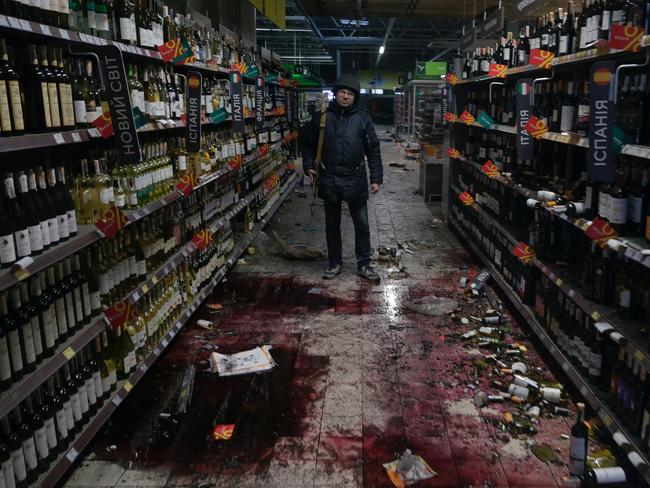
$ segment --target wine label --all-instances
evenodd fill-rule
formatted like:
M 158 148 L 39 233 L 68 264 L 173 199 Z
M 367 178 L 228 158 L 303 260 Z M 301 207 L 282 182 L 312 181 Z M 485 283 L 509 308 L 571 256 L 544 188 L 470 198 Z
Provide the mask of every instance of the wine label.
M 60 239 L 67 239 L 70 235 L 67 215 L 68 214 L 64 213 L 57 216 L 57 222 L 59 233 Z
M 64 298 L 60 297 L 61 298 L 56 299 L 55 304 L 56 316 L 58 331 L 60 336 L 67 334 L 68 328 L 66 316 L 66 310 Z
M 57 440 L 56 430 L 54 418 L 51 417 L 45 420 L 44 419 L 44 424 L 46 436 L 48 447 L 51 450 L 56 448 L 58 443 Z
M 568 54 L 569 36 L 567 35 L 561 35 L 560 38 L 559 49 L 559 53 L 560 55 L 564 55 Z
M 628 198 L 628 207 L 629 219 L 636 224 L 640 224 L 642 221 L 643 197 L 631 195 Z
M 23 360 L 20 345 L 20 341 L 19 334 L 17 329 L 9 331 L 7 337 L 11 360 L 12 369 L 14 372 L 18 372 L 22 371 L 23 367 Z
M 13 234 L 8 234 L 0 237 L 0 262 L 4 264 L 9 264 L 14 262 L 17 260 Z
M 117 383 L 117 378 L 116 371 L 113 366 L 111 369 L 110 367 L 107 375 L 102 377 L 102 384 L 104 393 L 109 392 L 113 386 Z
M 92 313 L 92 308 L 90 295 L 89 290 L 89 286 L 87 282 L 83 282 L 81 288 L 81 293 L 83 305 L 83 313 L 84 317 L 89 317 Z
M 67 319 L 67 323 L 68 329 L 74 329 L 76 326 L 75 309 L 74 305 L 73 296 L 71 292 L 69 292 L 64 295 L 65 301 L 66 313 Z
M 28 229 L 23 229 L 14 232 L 14 237 L 16 245 L 16 249 L 18 258 L 22 258 L 31 254 L 31 249 Z
M 575 116 L 575 107 L 570 105 L 563 105 L 561 109 L 561 115 L 560 130 L 564 132 L 572 130 Z
M 73 209 L 66 212 L 68 225 L 69 234 L 72 235 L 77 233 L 78 229 L 78 227 L 76 215 L 76 211 Z
M 628 198 L 621 198 L 609 197 L 609 209 L 608 216 L 610 223 L 615 224 L 624 224 L 627 222 Z
M 55 341 L 58 336 L 56 332 L 55 313 L 53 306 L 50 306 L 48 309 L 41 313 L 41 319 L 43 323 L 43 327 L 45 346 L 48 350 L 54 347 Z
M 57 83 L 47 83 L 48 94 L 50 115 L 52 127 L 61 127 L 61 122 L 59 101 Z
M 78 388 L 78 394 L 80 406 L 80 410 L 82 415 L 86 414 L 89 410 L 89 401 L 87 389 L 85 384 Z
M 67 127 L 71 127 L 75 125 L 75 114 L 72 93 L 71 85 L 68 83 L 59 84 L 62 122 L 63 126 Z
M 119 17 L 120 40 L 127 41 L 132 41 L 131 29 L 131 25 L 130 18 L 124 17 Z
M 631 303 L 631 291 L 628 289 L 622 289 L 619 293 L 619 306 L 622 308 L 629 308 Z
M 136 366 L 137 362 L 135 351 L 130 351 L 123 359 L 123 365 L 125 374 L 127 374 Z
M 9 350 L 7 342 L 7 338 L 3 336 L 4 337 L 0 337 L 0 381 L 8 381 L 11 377 L 11 367 Z
M 604 485 L 618 483 L 622 483 L 626 481 L 626 477 L 625 472 L 622 467 L 613 467 L 609 468 L 597 468 L 593 469 L 596 479 L 597 483 Z
M 40 356 L 43 352 L 43 347 L 41 331 L 40 326 L 39 315 L 33 315 L 30 320 L 30 326 L 32 331 L 32 335 L 33 339 L 34 349 L 36 356 Z
M 43 425 L 42 427 L 34 431 L 34 438 L 36 449 L 37 454 L 39 459 L 44 460 L 49 456 L 49 448 L 45 426 Z
M 31 434 L 27 439 L 23 441 L 23 449 L 26 467 L 30 470 L 35 470 L 38 466 L 38 462 L 34 438 Z
M 82 417 L 81 404 L 79 395 L 78 391 L 70 395 L 70 400 L 71 410 L 73 417 L 73 421 L 76 422 L 80 421 Z
M 612 11 L 608 10 L 603 10 L 601 21 L 601 30 L 606 31 L 610 30 L 611 18 Z
M 20 90 L 20 86 L 17 80 L 8 80 L 9 96 L 11 100 L 12 111 L 13 119 L 13 130 L 20 131 L 24 130 L 24 120 L 22 106 L 22 102 Z
M 569 472 L 573 477 L 584 473 L 587 443 L 585 438 L 580 437 L 576 437 L 572 435 L 570 441 Z
M 614 10 L 613 12 L 612 10 L 611 22 L 614 23 L 623 23 L 625 19 L 625 11 L 623 10 Z
M 137 262 L 137 264 L 138 274 L 141 276 L 146 276 L 147 272 L 146 265 L 146 261 L 147 260 L 143 259 Z
M 41 87 L 42 105 L 45 127 L 50 129 L 52 126 L 52 122 L 51 117 L 49 96 L 48 83 L 42 81 L 40 84 Z
M 95 291 L 91 293 L 90 294 L 90 298 L 91 308 L 94 312 L 101 309 L 101 296 L 100 291 Z
M 76 323 L 80 323 L 83 322 L 84 318 L 83 302 L 80 287 L 73 288 L 73 294 L 75 311 L 75 315 Z
M 89 122 L 87 116 L 87 112 L 86 105 L 84 100 L 74 100 L 73 104 L 74 108 L 74 112 L 75 120 L 77 124 L 84 124 Z
M 13 471 L 15 476 L 16 481 L 21 482 L 25 481 L 27 477 L 27 472 L 23 450 L 22 446 L 18 446 L 15 450 L 11 452 L 11 459 L 13 467 Z
M 109 279 L 108 272 L 107 272 L 100 274 L 98 278 L 98 283 L 99 289 L 98 294 L 101 296 L 107 295 L 112 287 L 109 283 Z
M 2 132 L 10 132 L 12 129 L 9 98 L 7 90 L 7 86 L 4 80 L 0 80 L 0 128 Z
M 68 417 L 65 405 L 63 405 L 61 409 L 56 412 L 55 416 L 56 420 L 56 424 L 59 435 L 62 439 L 66 439 L 68 436 Z
M 99 371 L 94 371 L 92 375 L 93 386 L 95 391 L 95 395 L 96 399 L 98 399 L 102 397 L 104 392 L 101 374 Z
M 58 243 L 61 238 L 59 231 L 59 226 L 58 221 L 56 217 L 49 219 L 48 220 L 48 225 L 50 237 L 50 242 L 53 243 Z
M 50 235 L 48 222 L 49 221 L 45 220 L 40 222 L 41 237 L 44 247 L 50 245 L 51 243 L 50 239 Z

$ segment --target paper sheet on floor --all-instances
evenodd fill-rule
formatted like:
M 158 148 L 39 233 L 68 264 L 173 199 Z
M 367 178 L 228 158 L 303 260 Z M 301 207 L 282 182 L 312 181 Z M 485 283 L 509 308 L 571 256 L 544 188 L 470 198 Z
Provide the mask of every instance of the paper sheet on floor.
M 270 370 L 276 365 L 270 353 L 271 346 L 266 345 L 249 350 L 229 355 L 222 354 L 215 352 L 210 353 L 210 366 L 213 373 L 218 373 L 219 376 L 229 376 L 263 372 Z

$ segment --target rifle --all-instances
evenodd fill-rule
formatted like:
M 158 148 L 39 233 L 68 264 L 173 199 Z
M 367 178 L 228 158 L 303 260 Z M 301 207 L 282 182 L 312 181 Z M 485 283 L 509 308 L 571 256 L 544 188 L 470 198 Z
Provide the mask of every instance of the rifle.
M 311 207 L 311 215 L 314 216 L 319 182 L 319 174 L 320 170 L 324 140 L 324 133 L 326 124 L 327 112 L 327 106 L 324 102 L 321 107 L 321 112 L 319 128 L 319 133 L 317 150 L 314 165 L 315 176 L 312 183 L 313 191 Z

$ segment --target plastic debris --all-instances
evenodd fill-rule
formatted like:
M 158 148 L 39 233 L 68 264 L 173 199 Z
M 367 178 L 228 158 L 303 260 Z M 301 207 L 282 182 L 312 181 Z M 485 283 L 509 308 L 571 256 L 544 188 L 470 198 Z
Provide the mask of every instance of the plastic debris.
M 295 260 L 320 260 L 325 259 L 325 255 L 322 252 L 304 245 L 290 244 L 281 238 L 279 236 L 274 230 L 272 233 L 276 241 L 279 245 L 282 251 L 282 256 L 288 259 Z
M 407 308 L 411 310 L 425 315 L 436 316 L 443 315 L 458 308 L 458 302 L 450 299 L 433 296 L 429 296 L 416 300 L 407 304 Z
M 554 450 L 549 446 L 545 444 L 537 444 L 530 448 L 531 452 L 540 460 L 547 463 L 561 464 L 560 458 Z
M 209 359 L 211 371 L 218 374 L 221 377 L 263 372 L 271 370 L 276 364 L 270 354 L 271 346 L 265 345 L 250 350 L 244 351 L 230 355 L 226 355 L 215 352 L 212 352 Z
M 212 310 L 222 310 L 223 308 L 223 306 L 221 304 L 217 303 L 213 303 L 211 304 L 207 304 L 207 308 L 211 309 Z
M 438 474 L 419 456 L 412 454 L 410 449 L 406 449 L 400 458 L 391 462 L 387 463 L 383 465 L 387 472 L 389 478 L 395 487 L 401 488 L 412 485 L 420 481 L 432 478 Z
M 202 328 L 209 331 L 213 329 L 213 322 L 207 320 L 201 319 L 197 321 L 197 325 Z

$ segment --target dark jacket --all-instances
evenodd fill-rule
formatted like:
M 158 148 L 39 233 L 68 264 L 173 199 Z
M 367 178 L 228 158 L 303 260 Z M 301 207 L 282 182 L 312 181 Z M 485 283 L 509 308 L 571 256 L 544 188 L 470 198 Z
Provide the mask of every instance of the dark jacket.
M 368 179 L 364 162 L 364 155 L 367 159 L 371 183 L 383 184 L 383 173 L 379 142 L 369 115 L 358 108 L 357 104 L 345 110 L 339 107 L 333 99 L 328 106 L 322 157 L 322 165 L 320 169 L 318 194 L 320 198 L 333 202 L 339 198 L 346 200 L 368 200 Z M 316 111 L 311 122 L 303 127 L 300 140 L 303 157 L 303 166 L 305 173 L 313 168 L 317 150 L 321 111 Z

